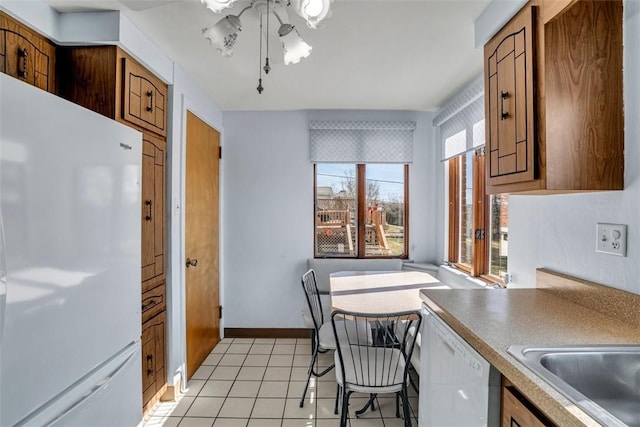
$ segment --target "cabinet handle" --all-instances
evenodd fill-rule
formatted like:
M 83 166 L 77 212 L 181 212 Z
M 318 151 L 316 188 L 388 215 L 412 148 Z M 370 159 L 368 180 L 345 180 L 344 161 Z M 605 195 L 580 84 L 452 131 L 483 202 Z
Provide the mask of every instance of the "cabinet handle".
M 147 91 L 147 97 L 149 97 L 149 104 L 146 108 L 146 109 L 148 112 L 152 112 L 153 110 L 153 91 Z
M 147 362 L 147 375 L 151 375 L 154 373 L 153 364 L 153 355 L 150 354 L 146 356 Z
M 24 79 L 26 79 L 28 75 L 28 52 L 26 48 L 18 48 L 18 57 L 23 59 L 21 60 L 23 61 L 18 61 L 18 76 Z M 20 63 L 22 63 L 22 67 L 20 70 Z
M 147 304 L 146 305 L 142 305 L 142 310 L 143 312 L 152 307 L 153 307 L 158 304 L 158 301 L 154 299 Z
M 146 200 L 145 203 L 145 207 L 146 205 L 148 209 L 148 213 L 145 217 L 146 222 L 147 221 L 151 221 L 152 219 L 152 200 Z
M 504 120 L 508 118 L 509 117 L 509 113 L 504 111 L 504 100 L 508 98 L 509 94 L 508 92 L 502 91 L 501 92 L 501 120 Z

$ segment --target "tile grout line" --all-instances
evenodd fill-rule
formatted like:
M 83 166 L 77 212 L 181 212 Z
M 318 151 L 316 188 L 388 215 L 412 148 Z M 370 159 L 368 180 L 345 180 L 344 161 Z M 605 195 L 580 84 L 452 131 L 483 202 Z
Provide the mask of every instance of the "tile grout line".
M 240 417 L 219 417 L 224 405 L 234 399 L 230 394 L 234 387 L 244 381 L 252 381 L 259 382 L 258 389 L 245 426 L 251 425 L 251 421 L 261 419 L 253 417 L 258 399 L 275 399 L 284 401 L 282 412 L 272 419 L 275 425 L 284 426 L 286 421 L 301 420 L 311 421 L 314 427 L 319 421 L 319 407 L 320 399 L 319 392 L 320 382 L 316 378 L 313 386 L 315 390 L 314 405 L 312 409 L 313 418 L 285 418 L 287 403 L 290 400 L 297 404 L 297 396 L 289 395 L 292 390 L 293 382 L 305 383 L 308 370 L 308 366 L 296 366 L 294 361 L 297 356 L 311 357 L 307 354 L 308 341 L 297 340 L 293 343 L 289 342 L 280 344 L 292 346 L 292 353 L 276 353 L 276 348 L 279 344 L 277 339 L 270 343 L 259 343 L 253 338 L 251 344 L 244 353 L 229 353 L 235 339 L 231 339 L 226 345 L 226 349 L 218 353 L 209 353 L 220 355 L 217 363 L 212 365 L 212 371 L 204 380 L 198 392 L 193 396 L 193 400 L 185 410 L 184 414 L 177 417 L 179 425 L 187 418 L 193 418 L 186 415 L 193 407 L 198 398 L 217 396 L 202 396 L 203 391 L 208 382 L 217 381 L 210 378 L 218 367 L 228 367 L 220 365 L 224 357 L 230 355 L 243 355 L 242 365 L 237 366 L 238 370 L 232 379 L 230 379 L 231 384 L 224 396 L 219 410 L 215 416 L 207 416 L 203 417 L 211 420 L 215 423 L 219 419 L 244 419 Z M 278 368 L 282 366 L 268 366 L 274 356 L 286 356 L 291 356 L 291 364 L 281 368 L 288 368 L 287 384 L 284 391 L 284 396 L 278 394 L 271 396 L 259 397 L 265 382 L 271 382 L 266 379 L 266 373 L 269 368 Z M 238 379 L 243 368 L 249 368 L 245 364 L 255 345 L 271 344 L 271 348 L 262 373 L 259 377 L 249 377 L 245 380 Z M 364 420 L 369 420 L 372 424 L 387 426 L 395 417 L 383 415 L 379 400 L 377 400 L 377 407 L 375 416 L 360 418 Z M 293 378 L 295 368 L 306 371 L 304 379 Z M 417 410 L 410 401 L 409 405 L 412 415 L 412 421 L 417 423 Z M 333 421 L 338 422 L 339 418 L 328 417 L 322 419 L 324 424 Z M 333 401 L 335 396 L 328 397 L 323 395 L 323 399 Z M 352 414 L 349 414 L 348 423 L 352 425 Z M 272 382 L 280 382 L 279 379 L 273 379 Z M 170 413 L 162 418 L 172 417 Z M 229 364 L 229 368 L 235 367 Z M 321 364 L 319 359 L 317 365 Z

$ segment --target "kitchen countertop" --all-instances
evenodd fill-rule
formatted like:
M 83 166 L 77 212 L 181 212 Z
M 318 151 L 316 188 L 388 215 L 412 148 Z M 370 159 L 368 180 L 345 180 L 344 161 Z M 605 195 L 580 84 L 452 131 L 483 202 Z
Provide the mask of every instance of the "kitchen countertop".
M 447 290 L 441 289 L 421 290 L 420 295 L 427 305 L 520 390 L 526 395 L 528 399 L 549 417 L 552 421 L 561 426 L 600 426 L 596 421 L 508 353 L 507 349 L 513 345 L 542 346 L 602 344 L 640 344 L 640 328 L 630 323 L 586 307 L 542 289 L 505 289 Z

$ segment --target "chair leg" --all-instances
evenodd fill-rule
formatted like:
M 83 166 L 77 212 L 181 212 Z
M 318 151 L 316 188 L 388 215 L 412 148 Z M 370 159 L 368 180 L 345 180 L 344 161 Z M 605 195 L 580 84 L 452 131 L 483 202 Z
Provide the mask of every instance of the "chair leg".
M 364 407 L 359 410 L 355 411 L 356 418 L 357 417 L 358 417 L 367 411 L 367 410 L 370 406 L 372 410 L 375 410 L 375 400 L 377 396 L 377 394 L 370 394 L 370 397 Z
M 348 409 L 348 400 L 351 393 L 352 392 L 346 392 L 346 388 L 342 388 L 342 410 L 341 414 L 340 427 L 347 427 Z
M 311 348 L 312 354 L 316 352 L 316 333 L 315 329 L 311 329 Z
M 337 384 L 337 388 L 335 401 L 334 414 L 338 415 L 338 409 L 339 401 L 341 393 L 341 388 L 339 384 Z
M 306 394 L 312 374 L 314 374 L 314 369 L 313 369 L 317 356 L 317 351 L 314 351 L 313 353 L 311 362 L 309 367 L 308 372 L 307 378 L 305 386 L 299 406 L 301 408 L 303 407 Z
M 315 364 L 317 360 L 318 353 L 321 349 L 316 348 L 312 355 L 312 359 L 309 368 L 306 382 L 302 397 L 300 402 L 299 407 L 303 407 L 306 394 L 310 381 L 311 376 L 318 377 L 324 376 L 326 374 L 334 368 L 336 364 L 332 364 L 321 372 L 317 372 L 315 369 Z
M 400 403 L 399 405 L 400 397 L 400 392 L 399 392 L 395 394 L 396 412 L 396 418 L 400 418 Z
M 406 385 L 405 384 L 401 393 L 402 397 L 403 410 L 404 416 L 404 423 L 405 427 L 410 427 L 412 426 L 411 417 L 411 411 L 409 407 L 409 405 Z
M 413 367 L 414 366 L 410 366 L 410 370 L 408 376 L 409 381 L 416 393 L 419 393 L 419 386 L 414 380 L 411 375 L 411 372 L 415 372 L 417 376 L 417 373 Z

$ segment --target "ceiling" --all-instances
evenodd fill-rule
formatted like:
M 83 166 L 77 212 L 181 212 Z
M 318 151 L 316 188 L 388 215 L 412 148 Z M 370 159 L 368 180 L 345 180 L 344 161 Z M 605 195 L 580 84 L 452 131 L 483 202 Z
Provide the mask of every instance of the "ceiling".
M 131 10 L 117 1 L 87 0 L 44 0 L 58 11 L 120 10 L 146 35 L 177 64 L 224 110 L 366 109 L 435 111 L 453 94 L 482 72 L 482 50 L 474 48 L 473 23 L 489 0 L 335 0 L 332 5 L 333 15 L 321 29 L 312 30 L 293 12 L 289 13 L 290 20 L 298 29 L 302 38 L 313 47 L 312 54 L 296 65 L 283 65 L 281 46 L 275 36 L 270 41 L 272 72 L 263 77 L 264 92 L 260 95 L 256 91 L 259 68 L 259 35 L 258 18 L 251 9 L 241 17 L 243 26 L 231 58 L 222 57 L 202 36 L 202 28 L 213 26 L 221 17 L 205 8 L 199 0 L 181 0 L 140 11 Z M 250 2 L 241 0 L 222 14 L 237 13 Z M 275 34 L 277 26 L 272 24 L 271 32 Z

